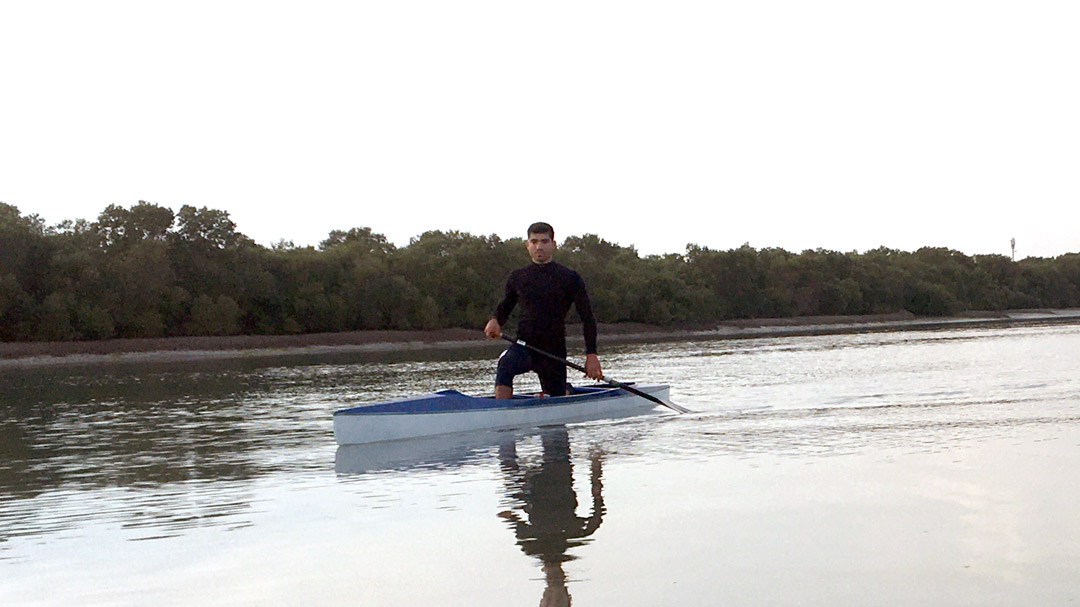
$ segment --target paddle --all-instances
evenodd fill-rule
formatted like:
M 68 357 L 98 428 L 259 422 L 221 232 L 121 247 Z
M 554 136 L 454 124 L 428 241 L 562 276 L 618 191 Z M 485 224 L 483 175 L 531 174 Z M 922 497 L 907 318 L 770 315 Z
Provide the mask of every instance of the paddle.
M 690 412 L 690 410 L 676 404 L 666 402 L 654 396 L 639 390 L 627 384 L 609 379 L 605 377 L 601 377 L 602 381 L 613 387 L 619 388 L 627 391 L 673 410 L 681 414 Z M 552 354 L 528 344 L 522 340 L 512 338 L 505 335 L 500 335 L 503 339 L 511 343 L 519 345 L 531 351 L 561 363 L 569 367 L 585 373 L 585 368 L 570 361 Z

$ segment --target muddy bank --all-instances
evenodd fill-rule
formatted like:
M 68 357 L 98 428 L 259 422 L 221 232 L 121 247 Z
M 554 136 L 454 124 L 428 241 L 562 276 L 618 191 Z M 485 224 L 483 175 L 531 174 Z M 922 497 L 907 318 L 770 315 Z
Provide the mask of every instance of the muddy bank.
M 221 336 L 109 340 L 90 342 L 54 342 L 0 343 L 0 368 L 120 362 L 155 362 L 359 351 L 405 351 L 423 349 L 491 346 L 492 342 L 484 338 L 480 329 L 457 328 L 426 331 L 367 331 L 281 336 Z M 886 315 L 727 320 L 715 326 L 670 328 L 631 323 L 601 324 L 600 331 L 602 343 L 617 343 L 682 339 L 715 339 L 768 337 L 893 330 L 923 330 L 956 326 L 1042 322 L 1080 322 L 1080 309 L 972 313 L 946 318 L 920 318 L 906 312 Z M 581 341 L 574 326 L 569 331 L 571 342 Z

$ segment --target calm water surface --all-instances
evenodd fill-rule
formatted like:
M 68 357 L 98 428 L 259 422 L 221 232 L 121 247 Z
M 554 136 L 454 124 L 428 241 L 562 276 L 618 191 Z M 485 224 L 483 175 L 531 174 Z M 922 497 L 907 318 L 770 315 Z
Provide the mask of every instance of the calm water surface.
M 1080 325 L 1032 326 L 769 339 L 701 341 L 607 347 L 602 359 L 612 378 L 671 383 L 672 399 L 696 411 L 682 417 L 663 410 L 634 418 L 541 429 L 478 433 L 376 446 L 337 448 L 330 415 L 336 408 L 449 387 L 480 394 L 490 391 L 496 351 L 463 351 L 376 359 L 368 355 L 175 365 L 119 365 L 0 371 L 0 605 L 568 605 L 904 605 L 1023 605 L 1080 603 L 1080 372 Z

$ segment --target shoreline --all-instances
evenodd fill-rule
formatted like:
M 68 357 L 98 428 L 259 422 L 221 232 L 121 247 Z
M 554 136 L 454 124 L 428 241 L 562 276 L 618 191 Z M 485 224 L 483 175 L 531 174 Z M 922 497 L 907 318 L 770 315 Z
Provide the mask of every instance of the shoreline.
M 383 330 L 280 336 L 240 336 L 119 339 L 90 342 L 32 342 L 0 343 L 0 369 L 147 362 L 175 362 L 361 352 L 404 352 L 426 350 L 494 347 L 497 343 L 484 338 L 480 329 L 455 328 L 426 331 L 401 331 Z M 711 327 L 671 328 L 630 323 L 600 324 L 600 339 L 607 344 L 692 339 L 739 339 L 910 330 L 930 330 L 946 328 L 1057 322 L 1080 322 L 1080 309 L 1040 309 L 996 312 L 971 312 L 952 317 L 918 317 L 906 312 L 883 315 L 726 320 Z M 572 344 L 581 341 L 580 335 L 568 338 Z

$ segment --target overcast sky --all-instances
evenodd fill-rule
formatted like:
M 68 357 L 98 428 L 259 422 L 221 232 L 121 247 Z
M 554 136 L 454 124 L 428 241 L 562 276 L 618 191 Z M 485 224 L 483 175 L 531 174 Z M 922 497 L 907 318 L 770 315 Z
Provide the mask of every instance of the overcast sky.
M 550 221 L 560 236 L 594 233 L 647 254 L 683 252 L 688 242 L 721 250 L 740 246 L 858 250 L 944 246 L 970 253 L 1009 253 L 1009 239 L 1016 237 L 1018 257 L 1080 252 L 1080 2 L 874 1 L 533 2 L 493 1 L 210 2 L 0 1 L 0 200 L 53 222 L 96 217 L 106 205 L 149 201 L 178 210 L 184 204 L 227 210 L 242 232 L 266 245 L 281 239 L 316 245 L 330 230 L 366 226 L 402 245 L 428 229 L 516 237 L 534 220 Z

